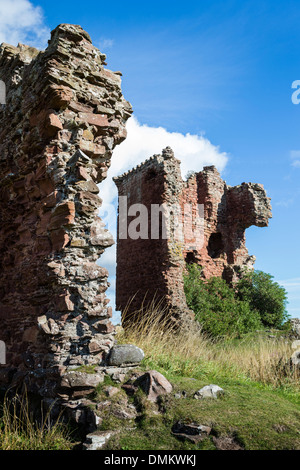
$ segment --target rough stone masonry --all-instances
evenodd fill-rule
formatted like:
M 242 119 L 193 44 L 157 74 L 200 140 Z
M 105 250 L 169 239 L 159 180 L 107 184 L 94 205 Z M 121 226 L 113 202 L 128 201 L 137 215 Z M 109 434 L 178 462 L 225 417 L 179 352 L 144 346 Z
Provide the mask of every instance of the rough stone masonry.
M 1 180 L 0 213 L 0 264 L 0 340 L 6 343 L 6 370 L 2 369 L 1 381 L 8 382 L 14 377 L 38 382 L 39 393 L 53 395 L 58 377 L 62 377 L 67 370 L 86 364 L 104 364 L 113 344 L 114 328 L 110 320 L 112 311 L 106 295 L 108 271 L 95 263 L 106 248 L 113 244 L 112 237 L 97 214 L 101 202 L 97 185 L 106 177 L 114 147 L 126 138 L 125 124 L 132 112 L 131 105 L 122 97 L 120 72 L 113 72 L 104 68 L 106 57 L 93 45 L 89 36 L 80 26 L 61 24 L 52 33 L 47 49 L 42 51 L 20 44 L 16 47 L 2 43 L 0 50 L 0 78 L 6 85 L 6 106 L 0 107 L 0 176 Z
M 118 226 L 116 304 L 117 309 L 122 311 L 124 326 L 127 320 L 143 314 L 143 307 L 147 307 L 153 298 L 159 301 L 163 299 L 175 318 L 181 322 L 192 315 L 187 306 L 184 292 L 183 277 L 186 262 L 194 262 L 202 266 L 204 280 L 214 276 L 222 277 L 231 284 L 240 276 L 244 268 L 253 268 L 255 257 L 249 256 L 245 243 L 245 230 L 252 225 L 266 227 L 271 214 L 270 200 L 261 184 L 245 183 L 232 187 L 228 186 L 213 166 L 205 167 L 201 172 L 192 174 L 186 181 L 182 179 L 179 162 L 170 148 L 166 148 L 161 155 L 155 155 L 134 169 L 114 179 L 119 191 L 119 211 Z M 146 236 L 133 239 L 129 236 L 120 237 L 120 228 L 123 223 L 128 228 L 134 219 L 127 216 L 126 210 L 135 204 L 143 204 L 147 209 L 149 216 Z M 161 229 L 159 236 L 152 237 L 153 206 L 159 206 L 166 205 L 169 209 L 165 217 L 169 230 L 165 238 Z M 122 208 L 121 196 L 126 198 L 127 207 Z M 202 206 L 202 214 L 198 212 Z

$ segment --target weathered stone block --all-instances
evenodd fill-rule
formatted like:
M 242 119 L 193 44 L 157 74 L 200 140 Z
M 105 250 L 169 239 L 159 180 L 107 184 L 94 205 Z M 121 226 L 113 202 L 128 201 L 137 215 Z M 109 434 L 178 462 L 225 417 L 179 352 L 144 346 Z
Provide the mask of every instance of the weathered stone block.
M 199 390 L 195 393 L 194 398 L 198 399 L 209 398 L 215 398 L 215 399 L 223 395 L 224 395 L 224 390 L 220 387 L 216 385 L 212 384 L 210 385 L 208 385 Z
M 51 221 L 49 226 L 49 230 L 53 230 L 59 228 L 61 228 L 61 226 L 66 225 L 73 224 L 75 220 L 75 205 L 73 201 L 65 201 L 67 202 L 63 202 L 57 206 L 54 210 L 52 214 Z
M 172 392 L 173 388 L 171 384 L 163 375 L 156 371 L 152 370 L 147 372 L 136 380 L 134 383 L 134 386 L 142 388 L 146 395 L 149 401 L 156 402 L 160 396 L 169 394 Z
M 134 345 L 129 344 L 127 345 L 115 345 L 111 351 L 110 355 L 108 359 L 108 364 L 112 366 L 119 366 L 129 364 L 137 364 L 141 362 L 144 357 L 144 353 L 141 349 Z

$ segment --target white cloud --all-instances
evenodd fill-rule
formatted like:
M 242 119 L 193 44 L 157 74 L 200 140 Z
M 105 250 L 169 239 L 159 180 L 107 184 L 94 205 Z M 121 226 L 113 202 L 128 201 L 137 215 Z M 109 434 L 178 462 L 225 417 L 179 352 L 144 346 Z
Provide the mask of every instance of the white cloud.
M 19 42 L 28 44 L 40 48 L 45 48 L 50 35 L 49 30 L 45 25 L 42 9 L 38 6 L 34 6 L 29 0 L 0 0 L 0 43 L 5 42 L 16 46 Z
M 228 160 L 228 155 L 224 152 L 220 152 L 219 148 L 213 145 L 208 139 L 201 135 L 183 134 L 176 132 L 170 132 L 162 127 L 152 127 L 140 124 L 135 117 L 131 117 L 127 123 L 127 127 L 128 135 L 126 140 L 114 150 L 111 167 L 108 174 L 108 178 L 102 183 L 100 187 L 102 199 L 107 203 L 112 203 L 117 196 L 117 189 L 112 181 L 112 177 L 119 175 L 144 161 L 149 158 L 154 154 L 160 154 L 165 147 L 170 146 L 173 150 L 177 159 L 181 160 L 181 165 L 182 175 L 185 176 L 189 170 L 197 171 L 201 171 L 205 165 L 215 165 L 221 172 L 225 167 Z
M 293 278 L 286 280 L 278 281 L 279 284 L 286 288 L 295 288 L 300 290 L 300 278 Z
M 215 165 L 221 172 L 225 167 L 228 160 L 228 155 L 224 152 L 220 152 L 219 148 L 213 145 L 208 139 L 201 135 L 182 134 L 177 132 L 169 132 L 165 129 L 161 127 L 151 127 L 147 125 L 141 125 L 135 117 L 131 117 L 127 123 L 127 127 L 128 135 L 126 140 L 114 150 L 111 167 L 108 173 L 108 177 L 100 186 L 100 195 L 103 200 L 103 205 L 101 209 L 100 214 L 116 241 L 117 197 L 117 189 L 112 180 L 112 176 L 117 176 L 137 165 L 149 158 L 154 154 L 160 154 L 165 147 L 170 146 L 173 150 L 177 159 L 181 160 L 181 165 L 182 175 L 185 176 L 189 170 L 197 171 L 201 171 L 205 165 Z M 115 294 L 114 289 L 116 261 L 116 245 L 106 250 L 104 254 L 99 260 L 99 264 L 109 269 L 111 286 L 107 291 L 107 295 L 111 300 L 111 304 L 114 309 L 114 300 Z M 114 313 L 113 322 L 118 322 L 119 318 L 118 314 Z
M 102 51 L 106 51 L 108 49 L 112 48 L 114 44 L 114 40 L 109 38 L 101 38 L 99 42 L 98 41 L 98 46 L 101 52 Z
M 277 206 L 286 208 L 291 206 L 294 202 L 294 198 L 291 198 L 287 199 L 283 199 L 280 201 L 275 202 L 276 207 Z
M 294 167 L 299 168 L 300 168 L 300 151 L 298 150 L 294 150 L 290 152 L 290 154 L 292 161 L 291 165 Z

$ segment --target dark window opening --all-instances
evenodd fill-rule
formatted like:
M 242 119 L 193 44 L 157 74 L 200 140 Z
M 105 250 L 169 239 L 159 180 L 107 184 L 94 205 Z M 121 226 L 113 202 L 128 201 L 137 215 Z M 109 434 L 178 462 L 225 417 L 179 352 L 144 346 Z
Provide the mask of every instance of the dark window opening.
M 147 172 L 146 177 L 146 179 L 149 180 L 153 179 L 157 176 L 157 172 L 153 169 L 151 169 Z
M 197 262 L 196 257 L 194 252 L 188 252 L 186 255 L 185 260 L 187 264 L 192 264 Z
M 212 216 L 213 207 L 211 202 L 210 201 L 206 203 L 206 208 L 207 218 L 209 218 L 209 220 Z
M 221 233 L 212 233 L 210 237 L 208 245 L 208 253 L 211 258 L 216 259 L 214 258 L 219 258 L 221 254 L 224 250 L 224 246 L 222 237 Z

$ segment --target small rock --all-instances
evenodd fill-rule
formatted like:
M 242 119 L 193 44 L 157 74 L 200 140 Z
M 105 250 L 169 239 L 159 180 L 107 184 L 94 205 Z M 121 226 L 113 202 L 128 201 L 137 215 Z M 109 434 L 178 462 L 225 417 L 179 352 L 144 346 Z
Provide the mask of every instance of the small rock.
M 177 437 L 181 439 L 186 439 L 194 443 L 198 443 L 208 436 L 211 432 L 211 428 L 207 426 L 193 423 L 189 424 L 184 424 L 179 421 L 173 425 L 172 430 L 172 434 Z
M 296 338 L 300 338 L 300 318 L 294 318 L 290 320 L 291 327 L 292 331 L 292 333 Z
M 212 384 L 210 385 L 208 385 L 199 390 L 194 394 L 194 398 L 196 399 L 209 398 L 213 398 L 217 399 L 217 398 L 225 393 L 223 389 L 216 385 Z
M 140 387 L 144 392 L 146 394 L 149 401 L 156 402 L 159 396 L 168 394 L 172 392 L 173 388 L 169 381 L 161 374 L 154 370 L 147 372 L 136 380 L 133 385 L 136 387 Z
M 70 371 L 62 376 L 61 383 L 62 387 L 78 388 L 83 387 L 90 387 L 94 388 L 98 385 L 104 381 L 104 374 L 91 374 L 83 372 L 77 371 Z
M 300 349 L 298 350 L 297 350 L 293 353 L 291 357 L 291 361 L 293 365 L 299 367 L 300 369 Z
M 111 397 L 115 395 L 120 392 L 120 389 L 116 387 L 111 386 L 107 386 L 104 390 L 105 393 L 107 397 Z
M 86 436 L 86 440 L 83 445 L 83 450 L 101 450 L 111 437 L 114 433 L 111 431 L 98 431 L 89 434 Z
M 300 351 L 300 340 L 295 340 L 294 342 L 293 340 L 292 346 L 291 344 L 292 349 L 296 350 L 299 349 Z
M 111 401 L 107 400 L 102 402 L 97 403 L 96 408 L 99 411 L 104 411 L 102 410 L 106 409 L 111 406 Z
M 114 410 L 113 414 L 116 418 L 120 419 L 129 420 L 136 418 L 136 411 L 131 410 L 117 409 L 119 410 Z
M 132 367 L 117 367 L 111 366 L 113 367 L 108 367 L 104 369 L 102 368 L 96 368 L 95 371 L 100 370 L 104 371 L 105 374 L 111 377 L 112 380 L 117 383 L 121 383 L 124 382 L 127 373 L 132 370 Z
M 129 344 L 125 345 L 115 345 L 112 349 L 108 359 L 108 364 L 111 366 L 118 366 L 130 364 L 137 364 L 141 362 L 144 357 L 144 353 L 141 349 L 134 345 Z

